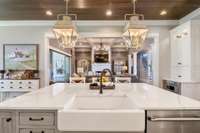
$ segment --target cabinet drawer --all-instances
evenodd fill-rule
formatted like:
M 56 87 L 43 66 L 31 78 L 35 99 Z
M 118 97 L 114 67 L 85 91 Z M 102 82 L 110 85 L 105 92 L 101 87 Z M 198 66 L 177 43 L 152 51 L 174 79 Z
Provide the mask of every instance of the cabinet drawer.
M 20 133 L 55 133 L 55 130 L 49 129 L 37 129 L 39 128 L 35 129 L 34 128 L 32 129 L 20 129 Z
M 21 111 L 20 116 L 20 125 L 31 125 L 35 126 L 33 125 L 46 126 L 51 126 L 55 124 L 54 121 L 55 121 L 55 117 L 54 113 L 34 113 L 36 112 L 32 113 L 22 113 Z
M 23 88 L 28 89 L 39 89 L 39 81 L 35 80 L 27 80 L 23 82 Z
M 182 80 L 187 80 L 191 79 L 191 71 L 190 67 L 172 67 L 171 70 L 171 76 L 173 79 Z
M 1 85 L 0 83 L 0 89 L 6 89 L 5 85 Z

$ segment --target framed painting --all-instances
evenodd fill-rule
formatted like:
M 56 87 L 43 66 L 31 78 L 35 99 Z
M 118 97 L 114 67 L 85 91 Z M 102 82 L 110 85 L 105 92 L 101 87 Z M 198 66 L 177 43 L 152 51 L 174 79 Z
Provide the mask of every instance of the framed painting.
M 7 70 L 38 70 L 39 61 L 38 60 L 38 45 L 36 44 L 4 44 L 4 69 Z

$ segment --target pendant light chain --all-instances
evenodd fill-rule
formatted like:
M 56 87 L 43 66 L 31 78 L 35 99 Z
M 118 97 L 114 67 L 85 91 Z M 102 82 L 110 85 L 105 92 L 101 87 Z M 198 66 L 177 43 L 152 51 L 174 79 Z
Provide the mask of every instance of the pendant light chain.
M 66 15 L 68 15 L 68 4 L 69 0 L 65 0 L 66 2 Z
M 133 13 L 135 16 L 136 12 L 136 0 L 133 0 Z

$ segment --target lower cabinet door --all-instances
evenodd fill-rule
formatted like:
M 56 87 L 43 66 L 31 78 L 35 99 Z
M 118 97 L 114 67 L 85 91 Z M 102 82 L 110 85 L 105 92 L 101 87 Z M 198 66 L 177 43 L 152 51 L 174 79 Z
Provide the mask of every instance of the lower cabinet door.
M 12 119 L 12 115 L 8 113 L 0 113 L 0 133 L 15 133 L 15 131 L 14 124 Z
M 20 132 L 18 133 L 55 133 L 55 130 L 51 129 L 42 129 L 36 128 L 38 129 L 33 128 L 31 129 L 20 129 Z

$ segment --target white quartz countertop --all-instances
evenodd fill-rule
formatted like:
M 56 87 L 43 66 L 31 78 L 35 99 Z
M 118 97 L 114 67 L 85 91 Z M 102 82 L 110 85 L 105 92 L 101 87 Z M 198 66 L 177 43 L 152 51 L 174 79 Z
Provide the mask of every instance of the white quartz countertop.
M 123 93 L 128 95 L 133 101 L 137 106 L 139 109 L 150 110 L 166 110 L 189 109 L 200 109 L 200 102 L 186 97 L 182 96 L 169 92 L 157 87 L 146 84 L 140 83 L 133 83 L 131 84 L 116 84 L 116 89 L 114 90 L 104 90 L 104 94 L 102 95 Z M 64 108 L 66 104 L 70 99 L 76 95 L 81 93 L 86 94 L 98 94 L 99 90 L 89 90 L 89 84 L 69 84 L 59 83 L 24 95 L 4 102 L 0 103 L 0 109 L 20 109 L 24 110 L 28 109 L 49 110 L 59 110 Z

